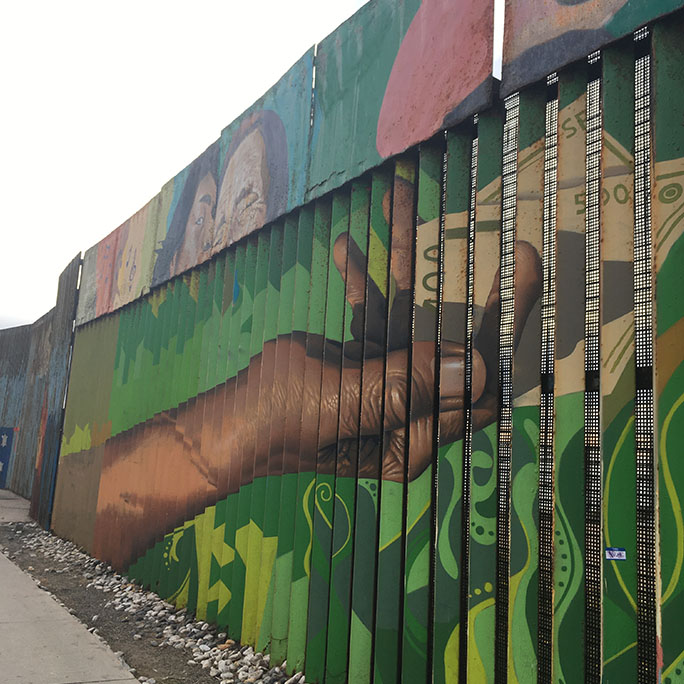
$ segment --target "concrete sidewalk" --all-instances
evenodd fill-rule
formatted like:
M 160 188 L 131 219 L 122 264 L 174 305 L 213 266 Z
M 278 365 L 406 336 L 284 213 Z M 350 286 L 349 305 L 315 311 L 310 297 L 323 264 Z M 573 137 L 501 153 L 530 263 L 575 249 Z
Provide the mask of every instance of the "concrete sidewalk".
M 6 489 L 0 489 L 0 523 L 15 522 L 30 522 L 29 512 L 30 502 L 23 498 Z
M 86 684 L 132 682 L 137 681 L 106 644 L 87 631 L 86 627 L 35 584 L 33 580 L 0 552 L 0 679 L 3 684 Z M 0 490 L 0 522 L 23 522 L 28 520 L 28 502 L 5 490 Z

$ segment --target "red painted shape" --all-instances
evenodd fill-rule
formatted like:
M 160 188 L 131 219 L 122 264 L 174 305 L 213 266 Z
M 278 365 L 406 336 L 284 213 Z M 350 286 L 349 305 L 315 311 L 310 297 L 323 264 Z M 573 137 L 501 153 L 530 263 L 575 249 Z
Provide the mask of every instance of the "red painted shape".
M 412 145 L 431 136 L 441 128 L 445 117 L 491 75 L 492 65 L 494 0 L 424 0 L 417 12 L 403 40 L 395 60 L 386 89 L 378 121 L 376 145 L 380 155 L 386 157 L 400 152 Z

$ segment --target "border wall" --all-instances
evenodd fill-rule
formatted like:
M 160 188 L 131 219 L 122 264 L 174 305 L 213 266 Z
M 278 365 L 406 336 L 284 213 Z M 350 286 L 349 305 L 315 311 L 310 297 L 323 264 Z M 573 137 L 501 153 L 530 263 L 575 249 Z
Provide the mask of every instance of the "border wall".
M 61 435 L 65 394 L 68 382 L 68 369 L 78 292 L 77 288 L 81 261 L 79 253 L 59 277 L 56 306 L 33 324 L 0 331 L 0 424 L 13 435 L 5 486 L 31 500 L 31 514 L 45 529 L 49 527 Z
M 140 211 L 84 255 L 72 352 L 63 325 L 52 383 L 35 366 L 50 318 L 0 335 L 4 421 L 16 421 L 27 446 L 9 475 L 12 488 L 27 495 L 35 471 L 33 511 L 52 528 L 176 605 L 186 608 L 315 682 L 679 682 L 684 665 L 680 618 L 684 604 L 684 528 L 680 502 L 684 347 L 682 343 L 684 236 L 683 18 L 677 2 L 507 3 L 502 83 L 490 78 L 494 3 L 374 0 L 303 57 L 285 76 Z M 47 400 L 55 419 L 71 352 L 66 414 L 24 438 Z M 63 431 L 52 505 L 56 452 L 54 437 Z M 26 356 L 9 339 L 31 339 Z

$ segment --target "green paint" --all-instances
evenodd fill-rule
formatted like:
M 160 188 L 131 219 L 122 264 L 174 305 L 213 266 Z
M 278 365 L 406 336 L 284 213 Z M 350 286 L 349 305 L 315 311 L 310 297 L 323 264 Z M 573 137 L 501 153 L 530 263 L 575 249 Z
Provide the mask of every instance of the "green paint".
M 503 116 L 500 111 L 492 110 L 479 115 L 478 126 L 478 137 L 479 141 L 478 152 L 478 170 L 477 187 L 478 191 L 483 190 L 490 183 L 501 175 L 502 163 L 502 152 Z M 481 230 L 478 218 L 477 231 Z
M 513 672 L 509 672 L 509 677 L 521 684 L 537 680 L 538 594 L 539 515 L 537 502 L 539 481 L 539 432 L 540 410 L 539 405 L 513 408 L 513 456 L 511 478 L 511 528 L 509 586 L 509 649 L 513 663 Z
M 78 373 L 72 373 L 63 430 L 62 456 L 89 448 L 100 442 L 98 435 L 102 435 L 102 440 L 109 436 L 108 419 L 110 399 L 109 395 L 115 373 L 114 363 L 118 333 L 121 319 L 119 315 L 114 315 L 94 324 L 78 328 L 75 335 L 72 366 L 79 369 Z M 97 377 L 102 380 L 93 384 L 93 377 Z
M 252 237 L 247 242 L 245 253 L 245 273 L 241 293 L 243 298 L 242 302 L 237 344 L 236 369 L 243 369 L 248 365 L 251 340 L 251 333 L 254 317 L 252 313 L 252 305 L 258 266 L 261 266 L 261 282 L 265 280 L 264 274 L 265 266 L 263 259 L 260 265 L 257 258 L 257 237 Z M 244 607 L 243 603 L 245 594 L 245 558 L 242 562 L 233 564 L 231 580 L 231 589 L 232 593 L 228 626 L 233 636 L 242 637 L 242 624 Z M 235 520 L 235 544 L 238 530 L 248 525 L 251 501 L 251 484 L 240 488 L 235 506 L 237 510 L 231 511 L 231 519 Z M 248 379 L 245 373 L 238 377 L 237 383 L 247 383 Z
M 606 24 L 606 28 L 614 37 L 620 37 L 631 33 L 639 27 L 659 17 L 682 7 L 682 0 L 651 0 L 647 3 L 642 3 L 635 0 L 629 0 L 616 12 Z
M 316 483 L 313 493 L 314 500 L 313 525 L 313 545 L 311 559 L 311 576 L 306 659 L 306 675 L 314 680 L 323 678 L 325 669 L 330 582 L 334 509 L 336 505 L 334 463 L 325 462 L 319 457 L 317 468 Z M 350 207 L 350 195 L 348 189 L 334 192 L 333 198 L 328 265 L 328 278 L 325 323 L 325 336 L 327 340 L 342 341 L 344 328 L 345 296 L 344 281 L 334 262 L 334 246 L 338 238 L 344 240 L 349 227 Z M 324 364 L 332 366 L 332 360 L 324 357 Z M 326 445 L 319 442 L 319 456 Z M 337 372 L 341 380 L 342 367 L 340 362 Z M 332 447 L 328 447 L 326 453 L 330 460 Z
M 353 523 L 355 507 L 356 482 L 354 478 L 336 476 L 335 481 L 331 554 L 330 563 L 330 583 L 327 638 L 325 682 L 342 684 L 347 682 L 347 667 L 349 640 L 349 621 L 351 597 L 351 574 L 354 542 L 353 533 Z
M 256 235 L 257 249 L 253 302 L 250 325 L 243 326 L 241 332 L 246 350 L 245 363 L 239 362 L 241 369 L 248 365 L 245 381 L 247 386 L 246 403 L 246 410 L 251 413 L 259 413 L 259 394 L 263 357 L 250 363 L 251 359 L 262 352 L 264 337 L 271 238 L 273 230 L 283 230 L 275 225 L 270 231 L 261 231 Z M 248 580 L 259 566 L 260 542 L 255 536 L 263 532 L 263 518 L 266 478 L 258 478 L 253 480 L 251 487 L 241 486 L 237 524 L 238 530 L 248 526 L 246 554 L 243 558 L 246 570 L 245 574 L 244 597 L 242 602 L 241 615 L 242 619 L 241 642 L 256 646 L 257 595 L 253 592 Z M 242 482 L 249 481 L 254 477 L 254 444 L 245 444 L 240 446 L 242 462 Z M 252 520 L 256 525 L 249 524 Z
M 657 331 L 655 357 L 658 365 L 655 376 L 655 396 L 656 434 L 659 499 L 659 520 L 661 563 L 662 676 L 665 683 L 681 681 L 682 663 L 682 644 L 678 634 L 684 603 L 684 582 L 682 575 L 684 552 L 684 522 L 682 517 L 681 494 L 684 489 L 684 466 L 676 455 L 684 437 L 682 414 L 684 373 L 681 345 L 682 292 L 681 260 L 684 253 L 684 237 L 681 226 L 681 214 L 673 210 L 681 201 L 672 201 L 680 193 L 677 185 L 684 171 L 684 135 L 681 124 L 682 99 L 684 95 L 684 47 L 681 40 L 684 21 L 680 15 L 655 25 L 652 36 L 652 102 L 656 103 L 653 117 L 654 161 L 654 178 L 653 227 L 656 270 L 655 291 L 655 318 Z
M 567 684 L 584 679 L 584 643 L 576 636 L 584 632 L 584 480 L 584 437 L 583 420 L 584 357 L 583 352 L 584 316 L 573 316 L 573 309 L 579 304 L 559 296 L 556 305 L 556 339 L 554 453 L 555 506 L 554 511 L 554 569 L 553 680 L 558 684 Z M 559 158 L 568 158 L 559 171 L 559 186 L 584 178 L 586 150 L 585 128 L 586 110 L 576 111 L 574 103 L 586 97 L 587 67 L 583 62 L 559 73 Z M 559 212 L 557 226 L 558 236 L 556 248 L 557 282 L 575 282 L 583 291 L 585 276 L 584 221 Z M 582 249 L 572 250 L 568 241 L 569 229 L 580 230 L 578 241 Z M 564 109 L 573 105 L 571 117 Z M 567 354 L 576 349 L 575 357 L 568 358 Z M 579 305 L 583 308 L 583 297 Z
M 263 322 L 259 352 L 263 350 L 264 340 L 275 338 L 277 334 L 280 299 L 280 282 L 282 275 L 284 226 L 279 223 L 272 227 L 266 249 L 267 267 L 266 271 L 267 283 L 264 288 L 265 296 Z M 251 520 L 258 521 L 265 537 L 276 537 L 278 529 L 277 521 L 280 477 L 276 482 L 271 478 L 257 478 L 254 482 L 251 506 Z M 261 558 L 261 541 L 255 538 L 251 527 L 252 534 L 249 541 L 249 566 L 259 569 L 259 582 L 255 608 L 250 627 L 252 642 L 256 643 L 259 631 L 260 616 L 258 608 L 266 602 L 263 592 L 269 588 L 271 579 L 267 574 L 270 568 Z M 255 407 L 259 417 L 259 424 L 265 426 L 266 431 L 270 422 L 270 413 L 266 409 L 265 394 L 271 390 L 263 384 L 263 374 L 266 369 L 266 356 L 262 354 L 260 374 L 255 380 L 257 387 Z M 270 490 L 271 499 L 269 504 L 267 491 Z M 273 492 L 274 484 L 278 489 Z M 250 385 L 253 383 L 250 375 Z
M 485 683 L 493 681 L 494 659 L 494 605 L 496 554 L 495 541 L 496 517 L 496 493 L 497 453 L 496 424 L 472 433 L 472 448 L 470 520 L 470 578 L 468 613 L 467 669 L 469 678 Z M 484 210 L 482 205 L 492 203 L 497 222 L 500 231 L 500 211 L 501 180 L 502 152 L 503 121 L 501 112 L 494 111 L 481 116 L 478 123 L 478 155 L 477 204 L 474 267 L 476 276 L 474 298 L 478 302 L 485 302 L 492 284 L 476 280 L 479 264 L 498 265 L 499 259 L 498 248 L 487 254 L 480 245 L 477 237 L 484 232 L 489 232 L 490 225 L 481 226 L 481 214 Z M 493 182 L 494 191 L 485 190 Z M 485 588 L 490 586 L 494 588 L 488 592 Z
M 584 488 L 584 440 L 583 417 L 584 397 L 582 391 L 555 397 L 555 409 L 556 419 L 554 441 L 556 494 L 554 544 L 554 571 L 555 593 L 554 626 L 554 682 L 566 684 L 580 680 L 584 675 L 584 650 L 582 640 L 577 638 L 578 628 L 582 627 L 584 619 L 584 562 L 583 558 L 584 540 L 584 496 L 577 496 Z
M 462 530 L 463 444 L 460 440 L 454 444 L 441 446 L 437 463 L 437 551 L 435 577 L 433 668 L 434 681 L 440 684 L 457 678 L 461 580 Z M 447 139 L 447 163 L 445 195 L 445 214 L 458 215 L 462 228 L 445 229 L 444 241 L 444 306 L 442 322 L 443 338 L 464 344 L 466 331 L 465 306 L 450 308 L 446 302 L 464 305 L 466 298 L 467 247 L 464 243 L 467 238 L 471 188 L 472 129 L 466 128 L 448 133 Z
M 398 682 L 400 678 L 399 666 L 400 648 L 403 629 L 400 620 L 400 606 L 403 599 L 403 578 L 400 573 L 403 553 L 403 505 L 405 484 L 382 479 L 380 483 L 380 497 L 376 601 L 374 659 L 373 666 L 375 682 Z M 413 189 L 416 175 L 416 162 L 411 156 L 396 160 L 394 172 L 394 183 L 395 193 L 400 190 L 401 184 L 406 183 Z M 403 318 L 412 315 L 408 305 L 400 306 L 401 300 L 389 298 L 389 324 L 387 328 L 391 331 L 399 326 Z M 391 283 L 397 278 L 410 278 L 410 273 L 399 272 L 406 265 L 400 260 L 396 260 L 390 251 L 390 263 Z M 393 339 L 387 339 L 387 351 L 391 351 L 393 343 L 398 348 L 408 348 L 411 339 Z M 401 241 L 413 239 L 413 235 L 399 235 L 400 225 L 395 223 L 390 233 L 391 237 Z M 408 368 L 408 352 L 405 363 Z M 386 372 L 385 381 L 389 378 Z
M 379 477 L 357 480 L 355 516 L 353 535 L 354 547 L 349 650 L 349 680 L 360 684 L 371 681 L 376 559 L 378 544 L 378 505 Z M 391 168 L 385 167 L 373 173 L 371 184 L 369 233 L 366 282 L 367 296 L 364 326 L 364 366 L 381 353 L 384 367 L 386 348 L 386 326 L 382 325 L 379 339 L 375 334 L 378 320 L 385 322 L 388 314 L 386 293 L 389 274 L 389 224 L 383 213 L 383 201 L 391 188 Z M 360 432 L 377 440 L 377 445 L 370 456 L 366 456 L 367 462 L 372 460 L 379 476 L 382 450 L 382 431 L 378 428 L 373 436 L 369 428 L 372 417 L 368 413 L 370 407 L 362 405 L 360 419 Z M 372 235 L 378 236 L 378 240 L 373 240 Z
M 520 110 L 520 115 L 518 137 L 519 165 L 523 162 L 524 158 L 528 155 L 527 148 L 545 137 L 545 111 L 547 90 L 546 84 L 542 82 L 525 89 L 519 94 Z
M 432 646 L 427 640 L 431 609 L 430 603 L 431 559 L 427 546 L 430 542 L 431 514 L 422 510 L 432 499 L 433 469 L 432 461 L 437 457 L 435 444 L 433 448 L 433 457 L 423 476 L 409 483 L 407 490 L 406 551 L 405 561 L 406 565 L 402 663 L 402 681 L 407 682 L 423 681 L 428 675 L 428 656 Z M 443 141 L 421 145 L 420 150 L 418 178 L 418 220 L 423 223 L 416 228 L 418 241 L 424 237 L 428 230 L 426 244 L 440 244 L 440 229 L 439 220 L 441 201 L 441 182 L 443 158 Z M 435 309 L 424 307 L 421 328 L 414 331 L 415 338 L 437 343 L 437 318 Z M 413 436 L 409 430 L 409 470 L 417 457 L 417 449 L 412 443 Z M 414 383 L 412 395 L 425 390 L 432 393 L 436 400 L 439 395 L 437 387 L 420 389 Z M 422 416 L 412 409 L 410 422 L 416 421 Z M 418 519 L 411 528 L 410 521 Z M 419 509 L 422 515 L 415 515 Z M 421 267 L 417 263 L 416 272 Z
M 271 233 L 271 240 L 269 268 L 269 287 L 266 316 L 265 339 L 275 338 L 281 326 L 281 320 L 292 319 L 292 300 L 294 293 L 294 273 L 292 268 L 296 255 L 296 217 L 288 217 L 283 227 Z M 271 474 L 273 455 L 277 448 L 272 443 L 269 455 L 269 474 L 266 479 L 263 521 L 264 536 L 277 539 L 279 532 L 279 518 L 282 477 L 278 472 Z M 268 576 L 269 568 L 268 564 L 260 562 L 261 570 L 259 585 L 259 605 L 263 604 L 267 607 L 261 619 L 261 647 L 270 647 L 274 605 L 275 575 Z M 271 425 L 271 414 L 268 408 L 269 404 L 264 402 L 265 395 L 270 391 L 262 378 L 259 412 L 261 424 Z M 264 598 L 263 591 L 269 587 L 268 600 Z M 277 357 L 273 357 L 273 364 L 278 363 Z M 263 362 L 265 368 L 265 358 Z
M 472 130 L 467 127 L 450 131 L 447 135 L 447 168 L 445 193 L 446 203 L 445 209 L 447 214 L 459 213 L 468 211 L 470 205 L 471 185 L 471 168 Z
M 628 558 L 620 563 L 604 561 L 603 604 L 603 643 L 604 677 L 606 681 L 623 681 L 632 678 L 637 669 L 636 648 L 627 648 L 637 640 L 636 609 L 636 470 L 634 466 L 634 365 L 631 359 L 634 355 L 633 326 L 631 319 L 627 326 L 627 352 L 631 362 L 621 371 L 622 381 L 611 395 L 603 394 L 602 448 L 603 466 L 603 547 L 624 547 Z M 603 69 L 602 85 L 604 134 L 613 135 L 631 158 L 634 154 L 634 61 L 632 40 L 604 50 L 602 57 Z M 634 215 L 633 201 L 628 200 L 625 204 L 606 204 L 603 209 L 603 247 L 601 256 L 605 275 L 607 263 L 621 258 L 612 251 L 625 244 L 634 245 L 629 232 L 633 225 Z M 633 288 L 632 268 L 624 270 L 624 281 L 602 289 L 604 326 L 611 309 L 621 308 L 622 300 Z M 615 350 L 609 347 L 604 335 L 601 346 L 602 364 L 602 383 L 617 382 L 618 371 L 615 364 L 609 366 L 608 360 L 613 358 Z M 633 196 L 633 164 L 629 166 L 629 197 Z M 633 308 L 630 296 L 625 309 Z
M 222 379 L 234 375 L 237 364 L 237 358 L 240 322 L 239 295 L 245 284 L 245 248 L 244 243 L 228 253 L 224 278 L 223 299 L 220 310 L 222 314 L 221 345 L 217 368 L 217 376 Z M 216 621 L 219 626 L 226 627 L 229 621 L 232 595 L 232 581 L 234 562 L 228 563 L 224 557 L 226 548 L 235 549 L 236 518 L 238 495 L 232 494 L 225 502 L 222 513 L 225 524 L 224 533 L 225 547 L 220 561 L 222 585 L 219 585 L 219 590 Z M 223 431 L 223 420 L 228 419 L 229 415 L 221 415 L 220 420 Z M 230 410 L 226 406 L 224 414 Z
M 278 477 L 276 473 L 268 478 L 267 506 L 271 505 L 274 510 L 266 515 L 267 522 L 274 521 L 273 528 L 278 537 L 277 562 L 275 569 L 273 604 L 271 624 L 271 656 L 274 662 L 281 662 L 287 658 L 287 638 L 290 603 L 290 586 L 292 575 L 294 532 L 294 523 L 297 504 L 297 474 Z M 304 251 L 304 243 L 308 243 L 308 253 L 311 253 L 313 215 L 309 214 L 287 217 L 283 245 L 283 268 L 278 329 L 280 334 L 290 333 L 295 319 L 295 300 L 306 299 L 306 304 L 300 302 L 299 307 L 308 305 L 309 281 L 309 272 L 300 273 L 297 268 L 297 258 L 301 243 Z M 282 344 L 279 339 L 276 354 L 276 363 L 288 363 L 288 378 L 292 372 L 289 366 L 290 358 L 280 361 Z M 276 455 L 286 447 L 283 443 L 271 442 L 271 453 Z
M 316 478 L 315 474 L 300 472 L 298 478 L 298 502 L 295 524 L 293 571 L 290 598 L 290 617 L 289 621 L 287 658 L 290 671 L 304 668 L 307 643 L 309 596 L 311 572 L 311 556 L 313 544 L 313 521 Z M 313 244 L 309 288 L 310 293 L 307 330 L 314 334 L 324 332 L 328 284 L 328 269 L 332 214 L 332 203 L 329 197 L 316 202 L 313 227 Z M 310 367 L 304 378 L 305 385 L 311 384 L 316 399 L 316 387 L 320 393 L 320 370 Z M 314 340 L 307 338 L 307 351 Z
M 284 477 L 281 485 L 280 502 L 280 519 L 278 556 L 282 559 L 276 568 L 274 604 L 272 624 L 272 657 L 275 662 L 281 662 L 287 658 L 290 605 L 290 586 L 292 581 L 294 557 L 295 525 L 298 497 L 298 478 L 297 473 Z M 299 215 L 299 220 L 297 229 L 296 260 L 293 269 L 293 287 L 291 295 L 287 294 L 284 284 L 282 298 L 288 297 L 292 309 L 289 321 L 291 327 L 299 325 L 305 330 L 308 311 L 313 232 L 313 211 L 302 211 Z M 299 415 L 286 417 L 287 421 L 299 422 Z M 287 311 L 288 303 L 284 300 L 281 306 L 281 312 Z M 273 444 L 272 449 L 285 449 L 285 445 Z M 294 374 L 298 369 L 289 368 L 290 375 Z M 286 250 L 291 241 L 286 237 Z M 288 323 L 284 319 L 283 326 Z
M 400 3 L 390 0 L 382 0 L 367 4 L 319 44 L 317 54 L 317 76 L 313 134 L 312 139 L 308 197 L 316 197 L 357 177 L 364 172 L 380 163 L 381 158 L 376 149 L 377 126 L 385 88 L 401 42 L 420 4 L 419 0 L 405 0 Z M 349 126 L 354 121 L 353 134 Z
M 332 545 L 326 661 L 326 680 L 332 684 L 346 682 L 349 641 L 349 617 L 351 604 L 352 567 L 354 543 L 354 523 L 356 507 L 356 481 L 348 476 L 342 477 L 338 469 L 336 475 L 333 514 Z M 371 188 L 370 177 L 352 183 L 351 191 L 348 244 L 350 252 L 355 245 L 367 263 Z M 363 340 L 355 339 L 351 330 L 352 308 L 347 298 L 349 283 L 345 282 L 345 336 L 343 344 L 342 372 L 348 382 L 358 381 L 358 403 L 354 408 L 354 420 L 358 432 L 360 423 L 360 400 L 362 392 L 362 374 L 356 362 L 350 358 L 349 346 L 355 346 Z M 338 445 L 336 459 L 339 467 L 343 458 L 355 464 L 359 457 L 359 442 L 353 439 L 351 444 Z M 340 423 L 349 421 L 347 416 L 339 416 Z M 363 276 L 367 281 L 367 268 L 361 265 L 364 271 Z M 348 450 L 341 455 L 341 446 Z M 354 264 L 348 263 L 348 272 Z M 348 273 L 347 281 L 352 277 Z
M 509 619 L 508 650 L 512 665 L 509 678 L 522 684 L 537 681 L 539 513 L 537 504 L 539 480 L 540 385 L 528 390 L 530 377 L 538 382 L 541 365 L 541 345 L 537 342 L 532 353 L 520 354 L 524 341 L 516 352 L 513 363 L 513 394 L 514 395 L 511 476 L 509 593 Z M 518 163 L 519 179 L 517 189 L 519 211 L 527 212 L 517 217 L 516 232 L 526 231 L 525 236 L 541 257 L 543 250 L 543 232 L 542 225 L 544 182 L 544 168 L 540 158 L 530 165 L 526 162 L 539 148 L 529 149 L 544 140 L 546 125 L 546 89 L 543 83 L 521 92 L 519 98 Z M 528 339 L 537 340 L 541 338 L 541 311 L 537 307 L 528 315 L 524 334 Z M 526 391 L 527 406 L 518 406 L 516 397 Z M 529 225 L 529 221 L 537 221 L 534 226 Z
M 433 677 L 435 682 L 445 683 L 456 680 L 458 676 L 458 641 L 453 641 L 455 634 L 457 639 L 459 633 L 462 539 L 463 441 L 459 441 L 439 448 L 438 475 L 439 481 L 437 515 L 437 549 L 435 587 L 433 664 Z

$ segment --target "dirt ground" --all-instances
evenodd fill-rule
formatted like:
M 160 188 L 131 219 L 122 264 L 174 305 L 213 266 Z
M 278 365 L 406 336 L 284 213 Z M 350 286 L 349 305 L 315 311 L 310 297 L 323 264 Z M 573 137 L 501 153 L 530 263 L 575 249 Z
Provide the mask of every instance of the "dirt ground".
M 156 627 L 148 625 L 135 615 L 129 616 L 105 604 L 113 599 L 113 594 L 88 585 L 93 580 L 93 574 L 83 567 L 69 563 L 60 563 L 48 557 L 38 549 L 34 550 L 26 547 L 25 540 L 34 535 L 44 533 L 33 523 L 10 523 L 0 525 L 0 550 L 62 602 L 68 610 L 89 628 L 94 628 L 115 652 L 120 652 L 125 662 L 132 668 L 134 676 L 152 678 L 159 684 L 216 684 L 217 680 L 198 664 L 187 664 L 193 655 L 189 649 L 157 645 L 161 642 L 163 625 Z

